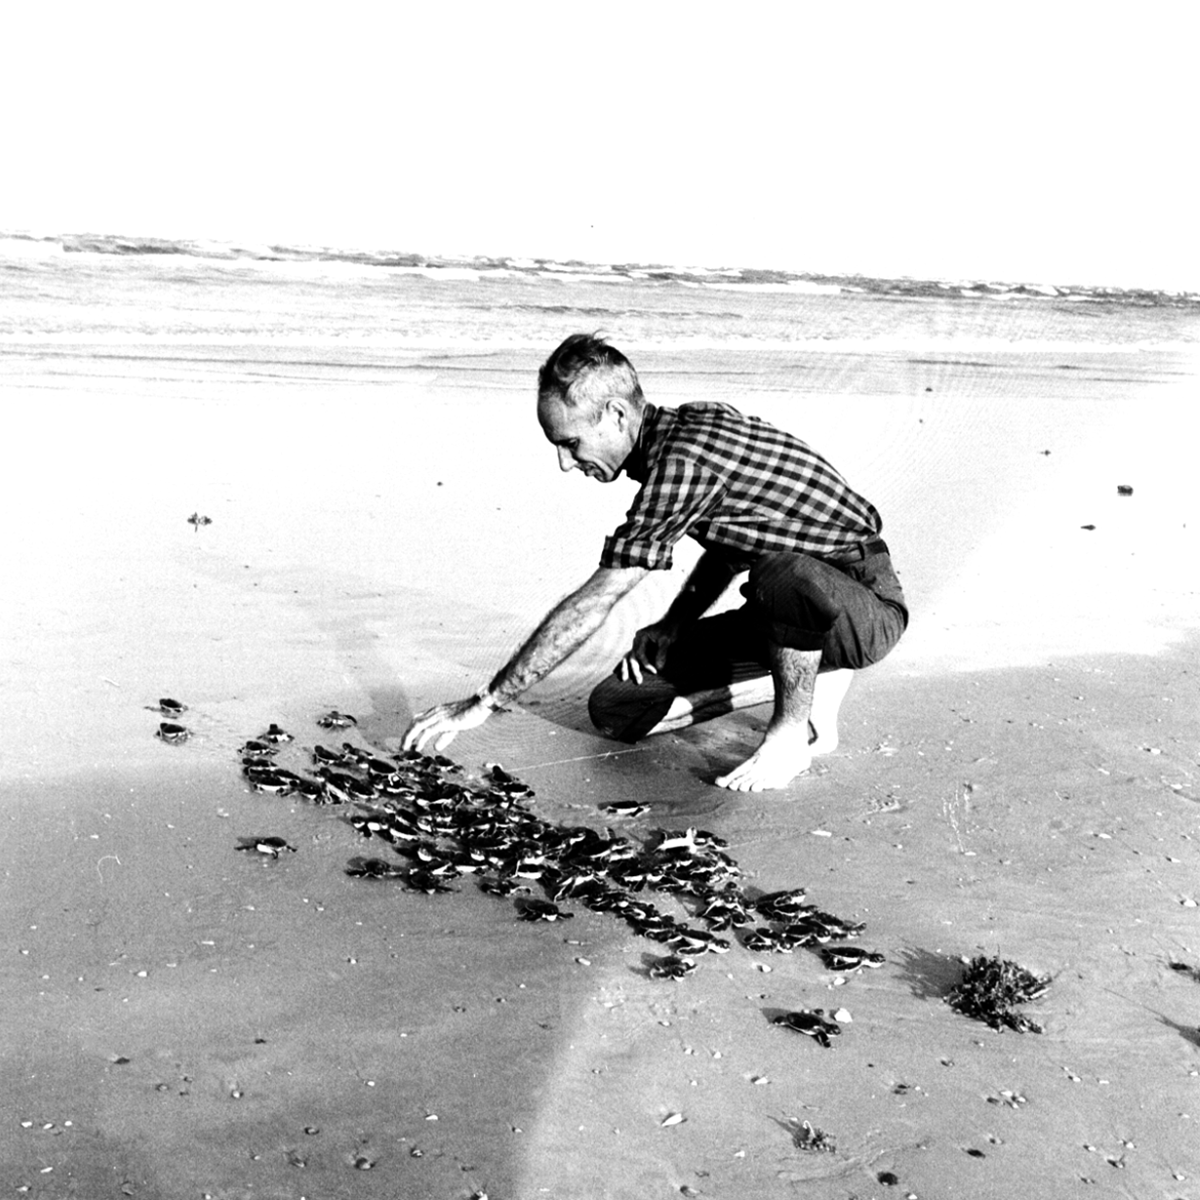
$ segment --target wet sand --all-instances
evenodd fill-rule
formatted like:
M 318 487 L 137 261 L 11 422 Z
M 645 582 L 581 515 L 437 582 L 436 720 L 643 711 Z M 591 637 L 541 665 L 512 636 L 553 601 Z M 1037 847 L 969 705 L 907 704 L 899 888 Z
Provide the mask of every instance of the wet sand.
M 690 558 L 634 594 L 596 642 L 516 708 L 451 747 L 468 770 L 498 759 L 536 788 L 539 815 L 603 827 L 600 804 L 637 797 L 654 807 L 622 832 L 701 825 L 725 837 L 753 889 L 806 885 L 821 907 L 867 922 L 860 944 L 886 954 L 882 970 L 839 977 L 811 954 L 710 956 L 677 984 L 645 977 L 653 946 L 601 914 L 533 927 L 465 881 L 459 895 L 428 898 L 342 874 L 364 845 L 334 810 L 246 791 L 235 748 L 276 720 L 304 746 L 334 741 L 313 719 L 332 706 L 361 718 L 355 741 L 392 749 L 412 710 L 474 689 L 552 602 L 586 576 L 634 489 L 560 477 L 531 417 L 530 366 L 510 355 L 399 366 L 370 379 L 300 367 L 270 374 L 195 361 L 50 360 L 8 377 L 22 456 L 7 479 L 5 665 L 0 685 L 4 1033 L 0 1034 L 0 1179 L 23 1195 L 178 1197 L 788 1197 L 1200 1196 L 1200 984 L 1169 963 L 1200 964 L 1195 511 L 1186 435 L 1192 364 L 1148 352 L 1052 363 L 1030 356 L 961 362 L 924 354 L 697 361 L 649 351 L 637 356 L 651 399 L 729 398 L 806 436 L 879 506 L 915 615 L 895 655 L 857 680 L 844 709 L 840 749 L 781 795 L 729 796 L 709 780 L 752 746 L 767 717 L 759 708 L 628 749 L 588 733 L 580 697 L 678 584 Z M 1055 980 L 1031 1011 L 1044 1034 L 995 1033 L 942 1003 L 966 956 L 999 953 Z M 853 1018 L 829 1051 L 769 1024 L 769 1016 L 794 1007 L 845 1008 Z M 171 747 L 153 738 L 160 695 L 186 701 L 193 740 Z M 299 849 L 273 862 L 234 852 L 238 836 L 282 835 Z M 830 1134 L 835 1153 L 801 1151 L 792 1134 L 805 1119 Z

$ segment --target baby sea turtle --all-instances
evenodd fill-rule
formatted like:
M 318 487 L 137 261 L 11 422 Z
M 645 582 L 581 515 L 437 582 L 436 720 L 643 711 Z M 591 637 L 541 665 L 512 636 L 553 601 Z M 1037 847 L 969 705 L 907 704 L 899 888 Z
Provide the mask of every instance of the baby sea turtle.
M 285 795 L 294 790 L 295 781 L 291 773 L 268 766 L 250 765 L 242 772 L 255 791 L 273 794 Z
M 511 877 L 497 876 L 487 876 L 479 878 L 479 887 L 482 892 L 498 897 L 506 897 L 518 891 L 529 891 L 527 887 Z
M 454 892 L 456 889 L 448 885 L 441 879 L 427 870 L 415 869 L 409 871 L 405 877 L 405 884 L 411 890 L 430 895 Z
M 864 923 L 852 921 L 818 909 L 814 908 L 801 917 L 800 921 L 809 921 L 820 925 L 837 937 L 854 938 L 866 928 Z
M 317 772 L 325 782 L 327 792 L 337 802 L 349 802 L 375 799 L 375 788 L 370 784 L 346 773 L 334 772 L 327 768 L 323 767 Z
M 704 921 L 712 930 L 725 930 L 732 927 L 741 928 L 750 923 L 750 917 L 740 900 L 718 894 L 711 897 L 702 904 L 696 914 L 698 918 Z
M 494 788 L 513 798 L 528 798 L 534 795 L 533 789 L 503 768 L 499 763 L 486 763 L 485 768 L 485 779 Z
M 348 761 L 346 755 L 342 752 L 332 750 L 322 745 L 318 744 L 313 746 L 311 753 L 313 759 L 317 764 L 332 766 L 346 766 Z
M 324 714 L 316 720 L 320 727 L 327 729 L 343 729 L 357 726 L 357 719 L 353 716 L 334 709 Z
M 192 524 L 197 533 L 200 527 L 207 526 L 212 523 L 212 519 L 206 515 L 199 514 L 198 512 L 193 512 L 187 519 L 187 523 Z
M 685 830 L 656 830 L 657 838 L 649 847 L 656 854 L 675 853 L 684 855 L 695 854 L 708 845 L 724 845 L 723 840 L 708 832 L 689 827 Z
M 192 732 L 180 724 L 164 721 L 160 723 L 155 736 L 168 744 L 180 744 L 188 740 Z
M 398 779 L 400 774 L 395 764 L 379 757 L 367 756 L 360 764 L 372 779 L 379 781 Z
M 551 922 L 561 919 L 571 919 L 575 914 L 563 910 L 553 903 L 534 899 L 519 899 L 516 903 L 517 915 L 520 920 L 531 922 Z
M 355 877 L 378 879 L 389 878 L 399 878 L 405 875 L 404 869 L 396 865 L 377 858 L 364 858 L 359 855 L 349 860 L 345 872 L 348 876 Z
M 684 928 L 674 933 L 666 939 L 666 944 L 681 954 L 690 955 L 708 952 L 723 953 L 730 949 L 730 944 L 727 940 L 719 938 L 712 933 Z
M 240 851 L 254 851 L 270 858 L 277 859 L 282 851 L 296 852 L 296 848 L 281 837 L 273 836 L 247 837 L 239 838 L 239 843 L 236 849 Z
M 325 782 L 302 776 L 296 776 L 294 783 L 294 791 L 303 798 L 317 804 L 323 803 L 325 795 Z
M 276 724 L 272 723 L 267 730 L 260 734 L 258 740 L 275 745 L 289 743 L 294 740 L 293 736 Z
M 778 921 L 792 921 L 812 907 L 807 901 L 806 891 L 803 887 L 770 893 L 759 898 L 754 905 L 758 912 L 768 919 Z
M 650 811 L 651 805 L 634 801 L 619 801 L 602 806 L 601 811 L 613 817 L 628 818 L 634 818 Z
M 805 914 L 797 920 L 785 926 L 780 932 L 794 947 L 809 946 L 816 944 L 825 944 L 836 939 L 855 938 L 864 927 L 860 924 L 843 920 L 827 914 L 813 912 Z
M 795 947 L 793 943 L 785 937 L 783 933 L 760 927 L 746 934 L 742 940 L 743 947 L 754 952 L 791 953 Z
M 693 972 L 696 968 L 696 962 L 690 958 L 675 955 L 655 959 L 648 968 L 648 974 L 652 978 L 680 979 Z
M 792 1011 L 773 1018 L 771 1023 L 811 1037 L 820 1045 L 827 1049 L 831 1047 L 830 1038 L 841 1034 L 841 1028 L 836 1022 L 825 1017 L 823 1009 Z
M 882 953 L 868 951 L 861 947 L 845 946 L 833 947 L 824 945 L 820 950 L 820 954 L 826 966 L 835 971 L 854 971 L 864 968 L 878 968 L 885 964 L 885 958 Z
M 147 706 L 147 710 L 157 712 L 167 716 L 178 716 L 187 711 L 187 705 L 172 698 L 160 698 L 157 705 Z
M 348 741 L 343 741 L 342 750 L 345 762 L 349 765 L 362 768 L 373 755 L 365 749 L 359 747 Z

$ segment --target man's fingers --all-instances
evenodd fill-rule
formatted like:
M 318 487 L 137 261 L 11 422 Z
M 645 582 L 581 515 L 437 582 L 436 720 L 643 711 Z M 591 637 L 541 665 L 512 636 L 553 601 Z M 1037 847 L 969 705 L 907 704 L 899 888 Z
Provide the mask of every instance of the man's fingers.
M 424 746 L 436 725 L 436 709 L 430 709 L 417 714 L 414 718 L 402 742 L 403 748 L 407 750 L 411 749 L 422 753 Z
M 639 685 L 642 681 L 641 667 L 637 659 L 630 652 L 619 663 L 616 669 L 617 677 L 623 682 L 632 682 Z
M 617 665 L 613 672 L 622 682 L 632 682 L 636 685 L 641 685 L 644 681 L 643 671 L 655 675 L 659 674 L 660 664 L 650 660 L 638 654 L 636 650 L 626 655 Z
M 474 728 L 485 721 L 490 710 L 482 704 L 478 695 L 460 701 L 436 706 L 416 715 L 402 739 L 403 749 L 424 752 L 430 744 L 435 752 L 439 752 L 445 747 L 464 729 Z

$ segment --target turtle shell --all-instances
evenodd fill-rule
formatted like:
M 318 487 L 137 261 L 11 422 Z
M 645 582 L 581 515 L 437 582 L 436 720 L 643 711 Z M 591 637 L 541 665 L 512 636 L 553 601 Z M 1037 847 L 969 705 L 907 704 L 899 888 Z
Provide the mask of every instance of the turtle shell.
M 549 902 L 533 899 L 521 899 L 516 902 L 518 919 L 531 922 L 537 922 L 541 921 L 552 922 L 561 919 L 570 919 L 575 914 L 560 909 L 557 905 Z
M 831 969 L 847 971 L 863 968 L 876 968 L 882 966 L 886 960 L 882 954 L 853 946 L 822 946 L 820 953 L 825 965 Z
M 695 961 L 686 957 L 674 955 L 657 959 L 648 967 L 648 973 L 651 978 L 658 978 L 679 979 L 693 972 L 697 965 Z
M 271 858 L 277 858 L 281 852 L 296 852 L 296 848 L 279 836 L 239 837 L 239 843 L 236 849 L 240 851 L 254 851 Z
M 785 1013 L 771 1019 L 773 1024 L 813 1038 L 820 1045 L 826 1048 L 831 1048 L 830 1037 L 840 1035 L 841 1027 L 835 1022 L 826 1018 L 822 1009 L 800 1010 Z
M 402 877 L 404 873 L 403 869 L 393 864 L 377 858 L 366 858 L 357 856 L 349 860 L 345 872 L 348 876 L 374 879 Z

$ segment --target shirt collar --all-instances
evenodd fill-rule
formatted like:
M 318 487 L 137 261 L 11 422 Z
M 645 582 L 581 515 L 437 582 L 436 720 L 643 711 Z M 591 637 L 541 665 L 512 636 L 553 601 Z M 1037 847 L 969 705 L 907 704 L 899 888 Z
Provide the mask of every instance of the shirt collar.
M 638 483 L 645 483 L 676 411 L 646 403 L 643 409 L 642 420 L 636 444 L 623 464 L 624 473 Z

